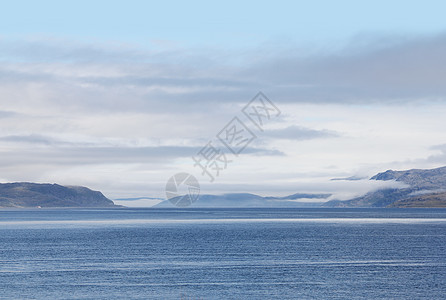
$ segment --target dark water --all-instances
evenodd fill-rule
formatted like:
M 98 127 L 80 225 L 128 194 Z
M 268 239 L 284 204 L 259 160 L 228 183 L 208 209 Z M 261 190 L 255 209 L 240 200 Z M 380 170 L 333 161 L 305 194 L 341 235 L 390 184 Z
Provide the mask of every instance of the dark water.
M 364 210 L 352 209 L 258 209 L 233 210 L 228 209 L 179 210 L 170 209 L 62 210 L 0 210 L 0 299 L 255 299 L 446 299 L 446 209 L 391 210 L 377 209 Z

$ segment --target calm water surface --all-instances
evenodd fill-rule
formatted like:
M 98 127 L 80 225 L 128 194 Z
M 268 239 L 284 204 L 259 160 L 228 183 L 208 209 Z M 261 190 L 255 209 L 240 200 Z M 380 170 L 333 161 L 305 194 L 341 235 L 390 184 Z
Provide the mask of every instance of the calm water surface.
M 0 210 L 0 299 L 290 299 L 446 299 L 446 209 L 176 209 L 68 209 L 5 210 Z

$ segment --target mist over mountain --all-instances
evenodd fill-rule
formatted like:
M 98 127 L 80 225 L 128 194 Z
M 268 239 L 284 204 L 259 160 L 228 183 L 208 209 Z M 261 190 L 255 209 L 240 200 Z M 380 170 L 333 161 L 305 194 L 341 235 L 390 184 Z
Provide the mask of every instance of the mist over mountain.
M 200 195 L 197 201 L 191 207 L 200 207 L 204 208 L 219 207 L 233 208 L 242 207 L 255 207 L 259 208 L 266 207 L 320 207 L 322 200 L 326 199 L 332 195 L 328 194 L 315 194 L 299 193 L 283 197 L 265 197 L 248 193 L 227 193 L 229 194 L 217 195 Z M 154 206 L 160 208 L 169 207 L 173 207 L 173 205 L 168 199 Z
M 249 193 L 231 193 L 220 195 L 201 195 L 191 207 L 201 207 L 205 208 L 218 207 L 236 208 L 241 207 L 365 207 L 446 207 L 446 167 L 432 169 L 416 169 L 401 171 L 388 170 L 373 176 L 369 180 L 387 181 L 392 180 L 406 184 L 406 188 L 386 188 L 370 192 L 362 196 L 345 201 L 335 200 L 325 202 L 332 194 L 325 194 L 297 193 L 282 197 L 266 197 Z M 106 197 L 100 192 L 79 186 L 64 186 L 56 184 L 41 184 L 24 182 L 6 183 L 0 184 L 0 207 L 13 207 L 17 208 L 40 207 L 119 207 Z M 166 199 L 153 207 L 162 208 L 173 207 L 173 203 Z
M 389 170 L 377 174 L 370 178 L 370 180 L 380 180 L 384 181 L 393 180 L 407 184 L 408 188 L 396 189 L 392 188 L 379 190 L 367 193 L 366 195 L 345 201 L 333 200 L 326 203 L 322 206 L 329 207 L 446 207 L 446 166 L 434 169 L 415 169 L 400 171 Z

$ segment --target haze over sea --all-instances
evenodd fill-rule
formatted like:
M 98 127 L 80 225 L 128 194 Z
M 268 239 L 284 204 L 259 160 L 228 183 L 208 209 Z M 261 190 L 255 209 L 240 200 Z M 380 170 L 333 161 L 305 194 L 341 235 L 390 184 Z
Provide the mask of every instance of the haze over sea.
M 442 299 L 446 293 L 446 209 L 150 209 L 4 209 L 0 211 L 0 299 L 114 299 L 325 299 Z

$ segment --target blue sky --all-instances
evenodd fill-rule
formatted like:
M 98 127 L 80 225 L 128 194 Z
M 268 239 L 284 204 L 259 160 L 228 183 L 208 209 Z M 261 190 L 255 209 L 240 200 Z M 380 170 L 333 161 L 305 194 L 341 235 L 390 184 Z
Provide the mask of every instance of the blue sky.
M 358 34 L 431 34 L 441 31 L 446 25 L 444 14 L 446 4 L 442 1 L 219 1 L 47 1 L 10 1 L 2 3 L 0 25 L 2 35 L 16 37 L 47 36 L 135 43 L 149 46 L 154 41 L 168 41 L 188 47 L 245 47 L 270 42 L 315 43 L 325 45 L 329 42 L 340 42 Z
M 300 192 L 333 193 L 333 198 L 344 199 L 378 188 L 379 183 L 365 180 L 376 173 L 387 169 L 432 168 L 446 165 L 446 85 L 446 31 L 445 4 L 439 1 L 277 1 L 271 2 L 145 1 L 13 1 L 2 4 L 0 16 L 0 182 L 33 181 L 87 186 L 102 191 L 111 198 L 142 197 L 163 197 L 166 180 L 176 172 L 189 172 L 199 178 L 203 193 L 250 192 L 265 195 L 284 195 Z M 263 91 L 282 111 L 281 117 L 270 124 L 246 150 L 212 184 L 202 177 L 191 158 L 235 116 L 258 91 Z M 333 181 L 329 179 L 352 176 L 365 179 L 355 181 Z

